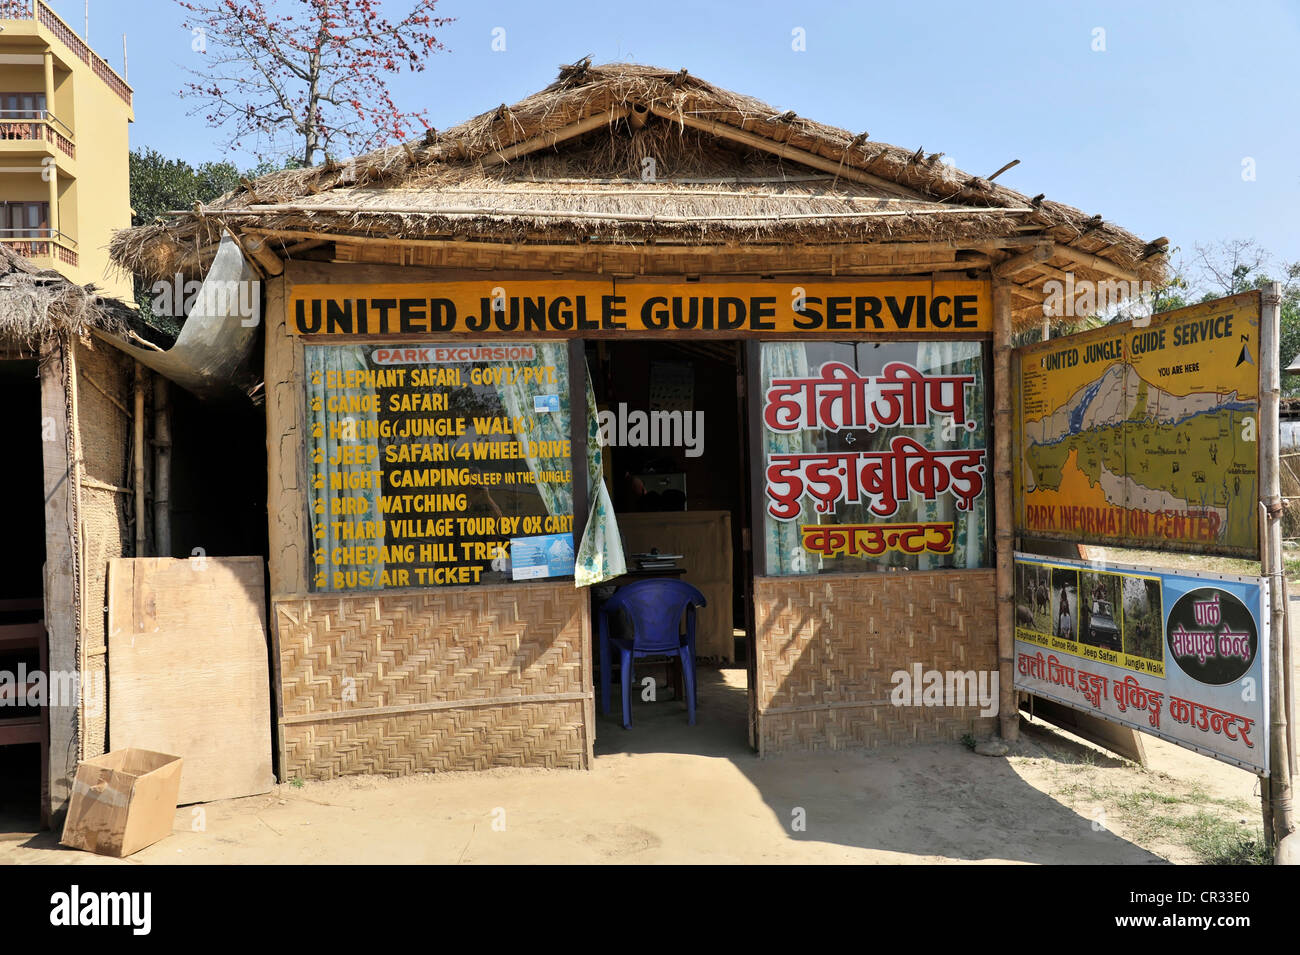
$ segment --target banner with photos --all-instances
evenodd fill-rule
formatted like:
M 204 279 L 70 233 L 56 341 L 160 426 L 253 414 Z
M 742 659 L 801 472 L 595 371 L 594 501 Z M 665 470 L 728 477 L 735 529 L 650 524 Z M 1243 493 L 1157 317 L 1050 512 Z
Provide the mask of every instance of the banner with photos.
M 1262 775 L 1269 767 L 1267 661 L 1268 652 L 1267 579 L 1207 573 L 1177 573 L 1017 554 L 1015 561 L 1016 615 L 1014 675 L 1016 688 L 1141 731 Z

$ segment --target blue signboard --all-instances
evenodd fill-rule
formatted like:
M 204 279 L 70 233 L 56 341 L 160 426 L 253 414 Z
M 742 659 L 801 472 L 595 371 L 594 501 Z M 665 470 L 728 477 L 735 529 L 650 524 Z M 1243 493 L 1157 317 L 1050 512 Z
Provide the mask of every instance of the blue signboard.
M 1268 597 L 1267 579 L 1195 572 L 1175 573 L 1135 567 L 1016 554 L 1015 687 L 1264 775 L 1268 773 L 1268 617 L 1262 612 Z
M 510 548 L 512 576 L 514 580 L 540 579 L 573 575 L 575 565 L 575 555 L 571 533 L 511 538 Z

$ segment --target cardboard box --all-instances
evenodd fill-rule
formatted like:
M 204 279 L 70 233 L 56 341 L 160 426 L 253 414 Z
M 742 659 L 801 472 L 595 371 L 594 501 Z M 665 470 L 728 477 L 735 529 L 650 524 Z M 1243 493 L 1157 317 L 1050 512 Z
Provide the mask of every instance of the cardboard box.
M 133 748 L 116 751 L 79 763 L 61 841 L 66 846 L 117 857 L 128 856 L 168 836 L 172 831 L 180 784 L 182 761 L 180 757 Z

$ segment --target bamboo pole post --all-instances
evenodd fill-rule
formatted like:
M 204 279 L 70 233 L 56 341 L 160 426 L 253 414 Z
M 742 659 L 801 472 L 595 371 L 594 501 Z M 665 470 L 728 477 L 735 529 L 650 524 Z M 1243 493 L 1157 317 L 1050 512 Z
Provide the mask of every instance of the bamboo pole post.
M 83 515 L 82 479 L 85 471 L 82 448 L 79 409 L 79 388 L 80 376 L 76 355 L 77 343 L 71 334 L 66 334 L 63 345 L 66 371 L 65 386 L 67 391 L 70 462 L 72 513 L 69 520 L 70 548 L 74 563 L 75 631 L 75 658 L 77 670 L 84 675 L 88 670 L 85 641 L 86 588 L 85 531 Z M 91 757 L 87 728 L 88 693 L 79 695 L 75 727 L 75 747 L 78 759 Z
M 995 273 L 993 277 L 993 299 L 994 499 L 996 556 L 997 639 L 999 668 L 999 700 L 1000 734 L 1007 742 L 1016 742 L 1019 734 L 1019 716 L 1013 671 L 1014 645 L 1014 608 L 1012 511 L 1011 418 L 1011 289 L 1009 283 Z
M 135 501 L 135 557 L 146 556 L 147 543 L 146 534 L 146 518 L 145 452 L 144 448 L 145 434 L 145 403 L 144 366 L 136 360 L 134 368 L 133 460 Z
M 154 516 L 155 554 L 161 557 L 172 557 L 169 502 L 171 477 L 171 409 L 167 380 L 155 374 L 153 384 L 154 406 Z
M 1270 853 L 1275 850 L 1273 822 L 1272 781 L 1270 774 L 1259 776 L 1261 807 L 1261 815 L 1265 846 Z M 1265 501 L 1261 499 L 1258 507 L 1257 521 L 1260 547 L 1261 575 L 1272 582 L 1270 563 L 1271 552 L 1268 546 L 1268 511 Z M 1265 405 L 1265 396 L 1261 393 L 1260 404 L 1261 463 L 1267 458 L 1262 437 Z M 1269 657 L 1265 665 L 1265 673 L 1272 679 L 1271 639 L 1267 649 Z M 1262 499 L 1266 491 L 1267 475 L 1261 470 L 1260 477 Z M 1268 728 L 1270 748 L 1272 744 L 1272 725 Z M 1266 383 L 1266 377 L 1261 367 L 1261 383 Z M 1263 349 L 1263 342 L 1261 337 L 1261 352 Z M 1270 627 L 1272 622 L 1270 605 Z
M 1270 627 L 1268 664 L 1270 719 L 1270 769 L 1267 793 L 1271 809 L 1265 836 L 1271 836 L 1270 845 L 1276 849 L 1293 831 L 1291 777 L 1291 756 L 1288 743 L 1288 723 L 1291 675 L 1285 671 L 1286 615 L 1281 520 L 1280 463 L 1278 455 L 1280 388 L 1280 284 L 1274 282 L 1261 292 L 1260 368 L 1262 381 L 1259 425 L 1261 481 L 1266 511 L 1265 536 L 1261 543 L 1262 562 L 1269 580 Z

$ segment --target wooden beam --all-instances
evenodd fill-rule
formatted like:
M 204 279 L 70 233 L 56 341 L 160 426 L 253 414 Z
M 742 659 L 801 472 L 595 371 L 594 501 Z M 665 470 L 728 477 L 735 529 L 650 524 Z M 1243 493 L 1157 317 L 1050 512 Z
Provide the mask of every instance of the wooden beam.
M 588 263 L 581 268 L 566 268 L 564 272 L 595 272 L 617 278 L 692 274 L 700 274 L 701 279 L 724 281 L 739 275 L 759 277 L 827 275 L 833 277 L 932 276 L 939 273 L 954 279 L 969 279 L 968 272 L 986 270 L 990 264 L 989 259 L 929 260 L 914 262 L 891 261 L 863 264 L 832 264 L 829 257 L 819 264 L 814 260 L 805 265 L 781 268 L 768 264 L 750 265 L 722 274 L 701 274 L 676 257 L 667 257 L 648 269 L 643 263 L 634 268 L 630 260 L 605 258 L 595 265 Z M 381 246 L 364 246 L 358 253 L 344 257 L 335 256 L 334 262 L 340 264 L 379 264 L 406 265 L 434 270 L 458 269 L 476 271 L 486 271 L 492 266 L 415 260 L 403 254 L 400 246 L 391 243 L 388 252 Z M 552 274 L 553 270 L 540 265 L 532 270 Z M 531 271 L 512 265 L 509 271 Z M 598 250 L 590 250 L 591 255 L 601 256 Z
M 135 557 L 147 556 L 146 499 L 145 472 L 145 375 L 144 366 L 138 361 L 134 361 L 134 398 L 133 429 L 133 460 L 135 501 L 134 506 L 135 528 Z
M 286 247 L 283 251 L 286 256 L 292 256 L 314 248 L 328 244 L 329 240 L 317 238 L 298 242 L 290 246 Z
M 899 196 L 926 198 L 915 191 L 896 182 L 866 172 L 841 161 L 835 161 L 777 141 L 722 123 L 675 111 L 664 105 L 652 104 L 651 109 L 657 115 L 669 121 L 709 133 L 715 136 L 745 145 L 813 168 L 832 173 L 839 177 L 875 186 Z
M 1259 421 L 1261 502 L 1264 513 L 1260 550 L 1263 572 L 1270 578 L 1269 607 L 1271 622 L 1267 662 L 1270 719 L 1269 732 L 1270 771 L 1264 796 L 1266 845 L 1275 850 L 1285 840 L 1294 839 L 1292 776 L 1292 756 L 1288 728 L 1294 672 L 1289 665 L 1285 577 L 1282 546 L 1282 513 L 1279 452 L 1281 284 L 1273 282 L 1261 291 L 1260 346 L 1259 350 L 1261 385 L 1259 405 Z M 1294 862 L 1294 844 L 1289 848 Z M 1275 861 L 1283 862 L 1281 852 Z
M 1014 256 L 995 266 L 993 271 L 996 276 L 1009 278 L 1052 257 L 1054 245 L 1050 240 L 1036 245 L 1027 251 Z
M 514 145 L 487 155 L 480 161 L 485 167 L 504 163 L 539 150 L 552 147 L 561 142 L 579 136 L 627 116 L 629 111 L 626 107 L 618 107 L 609 111 L 596 114 L 578 122 L 562 128 L 544 133 Z
M 1128 281 L 1137 281 L 1138 277 L 1136 273 L 1122 268 L 1114 263 L 1097 255 L 1081 251 L 1059 243 L 1056 248 L 1057 256 L 1066 258 L 1080 266 L 1097 271 Z
M 1013 670 L 1015 617 L 1014 596 L 1012 467 L 1011 452 L 1012 410 L 1011 377 L 1011 339 L 1012 333 L 1011 284 L 995 277 L 993 284 L 993 301 L 994 503 L 996 554 L 996 627 L 999 669 L 999 711 L 1001 736 L 1008 742 L 1018 741 L 1019 717 Z
M 129 421 L 131 417 L 131 413 L 122 402 L 113 396 L 87 372 L 83 372 L 81 376 L 84 380 L 98 391 L 104 397 L 120 410 Z
M 383 236 L 366 236 L 295 229 L 270 229 L 248 225 L 240 230 L 250 235 L 289 239 L 326 241 L 344 244 L 371 245 L 396 245 L 519 253 L 529 251 L 561 252 L 588 251 L 649 252 L 656 255 L 691 255 L 762 251 L 778 253 L 789 248 L 788 243 L 689 244 L 658 241 L 653 245 L 616 243 L 541 243 L 422 238 L 399 238 Z M 1021 248 L 1034 244 L 1034 238 L 1012 238 L 970 241 L 836 243 L 821 245 L 801 244 L 801 248 L 814 249 L 819 252 L 840 254 L 871 249 L 912 252 L 953 251 L 991 251 L 1010 248 Z
M 1063 283 L 1067 281 L 1068 277 L 1067 273 L 1055 267 L 1044 262 L 1035 264 L 1034 269 L 1039 275 L 1045 278 L 1055 279 Z
M 251 256 L 269 277 L 277 276 L 283 273 L 284 269 L 283 261 L 272 251 L 268 242 L 263 239 L 257 239 L 246 244 L 245 249 L 246 253 Z

